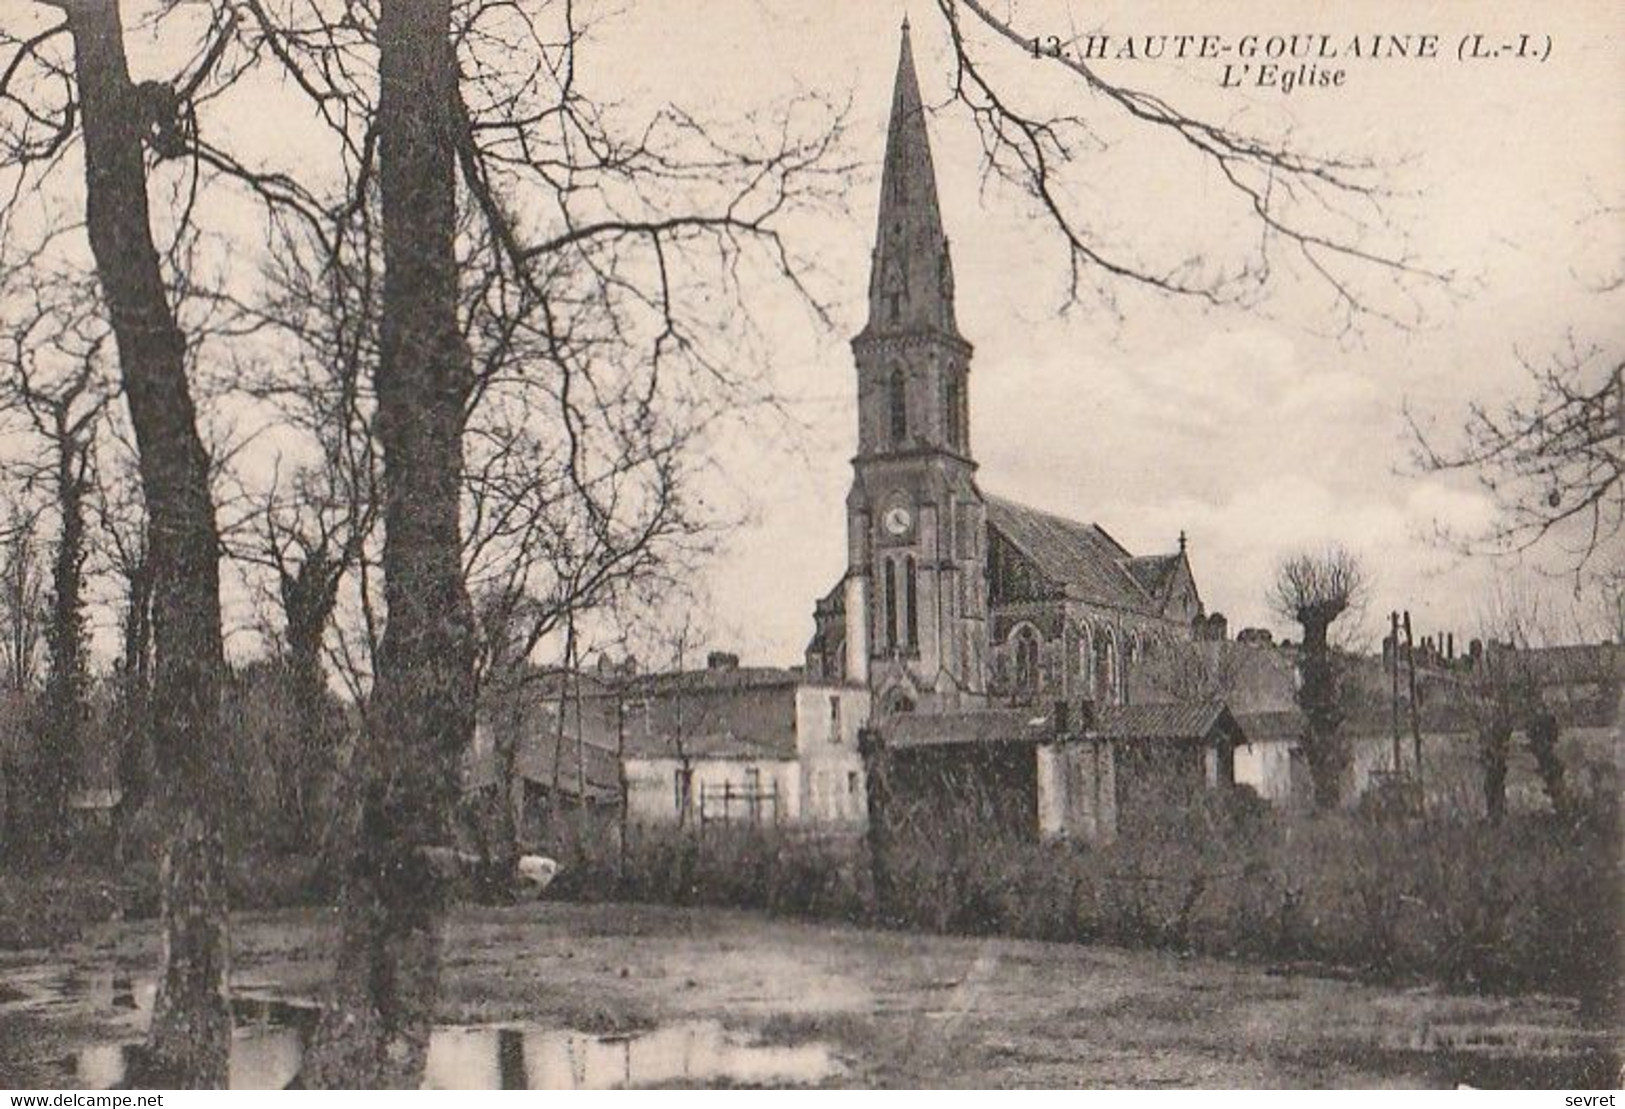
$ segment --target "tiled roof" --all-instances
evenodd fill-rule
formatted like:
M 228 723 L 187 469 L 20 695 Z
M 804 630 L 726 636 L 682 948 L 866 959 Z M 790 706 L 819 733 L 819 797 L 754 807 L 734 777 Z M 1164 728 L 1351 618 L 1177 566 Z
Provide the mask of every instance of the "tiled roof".
M 752 667 L 730 666 L 672 672 L 647 673 L 627 678 L 621 686 L 621 692 L 627 695 L 643 696 L 680 691 L 706 691 L 748 689 L 793 686 L 803 681 L 805 676 L 802 668 Z
M 556 779 L 561 793 L 576 797 L 584 779 L 587 797 L 591 799 L 613 799 L 619 797 L 619 774 L 614 750 L 592 743 L 578 743 L 572 736 L 565 736 L 560 744 L 554 737 L 531 737 L 520 743 L 516 755 L 516 773 L 521 778 L 550 788 Z M 481 788 L 495 783 L 494 750 L 486 743 L 470 754 L 467 770 L 470 787 Z
M 896 748 L 1015 742 L 1035 742 L 1049 738 L 1053 734 L 1048 715 L 1041 708 L 1026 709 L 992 709 L 946 713 L 913 713 L 894 715 L 881 722 L 880 729 L 887 745 Z
M 1002 743 L 1043 743 L 1056 736 L 1050 713 L 1037 707 L 1022 709 L 990 709 L 951 713 L 912 713 L 890 717 L 879 726 L 887 745 L 894 748 Z M 1101 706 L 1085 736 L 1123 742 L 1196 741 L 1208 739 L 1217 730 L 1239 734 L 1240 729 L 1226 707 L 1220 702 Z
M 1297 741 L 1302 737 L 1305 722 L 1302 712 L 1296 709 L 1277 710 L 1238 714 L 1236 718 L 1245 738 L 1244 742 Z
M 1097 710 L 1094 722 L 1087 735 L 1115 740 L 1134 741 L 1170 740 L 1179 741 L 1197 741 L 1207 739 L 1217 730 L 1239 731 L 1235 720 L 1222 703 L 1209 701 L 1160 704 L 1103 705 Z
M 984 494 L 988 523 L 1073 599 L 1137 610 L 1154 609 L 1152 594 L 1129 568 L 1135 558 L 1098 525 L 1087 524 L 1046 513 L 1000 497 Z

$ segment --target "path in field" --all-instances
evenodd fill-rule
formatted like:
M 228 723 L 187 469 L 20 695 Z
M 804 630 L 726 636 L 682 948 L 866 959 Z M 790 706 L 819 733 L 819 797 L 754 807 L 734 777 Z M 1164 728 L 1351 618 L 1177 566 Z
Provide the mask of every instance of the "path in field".
M 830 1082 L 845 1085 L 975 1086 L 1597 1086 L 1618 1081 L 1618 1039 L 1611 1030 L 1582 1028 L 1570 1003 L 1545 998 L 1489 999 L 1368 986 L 1319 977 L 1275 975 L 1258 966 L 1102 947 L 914 935 L 774 920 L 746 912 L 619 905 L 541 904 L 507 909 L 464 909 L 455 915 L 448 935 L 438 1078 L 468 1084 L 533 1084 Z M 109 1008 L 117 987 L 136 997 L 157 956 L 150 924 L 112 929 L 64 952 L 0 956 L 0 1079 L 88 1076 L 82 1048 L 133 1038 L 139 1005 Z M 326 914 L 303 912 L 244 917 L 236 922 L 235 982 L 254 998 L 314 998 L 326 973 L 330 936 Z M 297 1039 L 279 1045 L 297 1060 Z

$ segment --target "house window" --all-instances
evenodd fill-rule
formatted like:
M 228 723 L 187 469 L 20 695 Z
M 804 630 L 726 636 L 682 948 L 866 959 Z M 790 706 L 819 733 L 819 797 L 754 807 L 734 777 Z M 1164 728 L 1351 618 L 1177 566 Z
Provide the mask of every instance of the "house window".
M 860 778 L 858 772 L 853 771 L 849 771 L 847 775 L 847 791 L 849 798 L 853 799 L 855 809 L 856 800 L 859 796 Z
M 1036 697 L 1040 690 L 1039 657 L 1039 640 L 1036 632 L 1031 626 L 1025 626 L 1017 632 L 1015 656 L 1016 684 L 1018 695 L 1029 698 Z
M 829 718 L 830 740 L 834 743 L 839 743 L 842 737 L 841 702 L 839 695 L 832 695 L 828 697 L 829 709 Z
M 893 446 L 898 447 L 903 445 L 908 433 L 908 422 L 906 402 L 906 382 L 901 368 L 894 368 L 890 376 L 888 394 L 890 432 Z M 892 295 L 894 319 L 896 314 L 896 295 Z
M 905 601 L 906 645 L 911 654 L 918 651 L 918 634 L 916 564 L 913 556 L 908 556 L 905 561 Z

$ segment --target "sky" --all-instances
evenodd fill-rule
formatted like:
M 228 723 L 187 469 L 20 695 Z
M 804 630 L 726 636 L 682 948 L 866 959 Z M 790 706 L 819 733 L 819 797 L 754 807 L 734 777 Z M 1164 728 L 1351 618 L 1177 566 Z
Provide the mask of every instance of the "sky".
M 1475 634 L 1497 581 L 1523 577 L 1571 627 L 1577 602 L 1541 557 L 1516 565 L 1459 557 L 1432 538 L 1440 525 L 1472 532 L 1492 521 L 1492 505 L 1470 482 L 1416 474 L 1405 411 L 1447 436 L 1473 400 L 1497 405 L 1525 388 L 1519 352 L 1536 361 L 1574 339 L 1617 348 L 1625 336 L 1625 300 L 1598 288 L 1625 268 L 1624 8 L 1607 2 L 1360 2 L 986 1 L 1024 35 L 1212 35 L 1236 47 L 1247 37 L 1437 34 L 1442 57 L 1349 61 L 1340 87 L 1224 88 L 1218 60 L 1122 60 L 1097 63 L 1104 77 L 1156 93 L 1186 113 L 1315 152 L 1374 161 L 1388 230 L 1420 268 L 1450 276 L 1399 307 L 1416 314 L 1407 327 L 1373 320 L 1347 331 L 1319 286 L 1282 271 L 1266 297 L 1244 306 L 1212 307 L 1119 283 L 1087 281 L 1078 301 L 1069 301 L 1065 249 L 1026 197 L 986 175 L 979 138 L 962 105 L 951 102 L 947 26 L 930 0 L 641 0 L 578 5 L 593 29 L 578 57 L 581 88 L 633 118 L 674 104 L 705 120 L 774 122 L 792 98 L 813 94 L 850 106 L 840 159 L 854 163 L 840 210 L 785 224 L 830 315 L 827 326 L 781 290 L 763 289 L 750 305 L 785 416 L 743 419 L 711 429 L 706 495 L 742 519 L 704 570 L 705 609 L 697 618 L 710 644 L 764 665 L 797 663 L 812 631 L 812 606 L 845 571 L 844 503 L 856 439 L 855 370 L 848 341 L 862 326 L 886 124 L 902 19 L 909 16 L 956 278 L 959 329 L 975 348 L 970 377 L 971 440 L 983 489 L 1102 526 L 1136 554 L 1173 551 L 1183 531 L 1203 600 L 1231 623 L 1291 632 L 1266 604 L 1271 571 L 1282 556 L 1339 542 L 1362 557 L 1373 581 L 1360 629 L 1373 647 L 1389 609 L 1409 608 L 1420 633 Z M 1082 115 L 1094 132 L 1066 172 L 1067 197 L 1100 244 L 1157 263 L 1197 256 L 1216 265 L 1258 233 L 1219 181 L 1058 69 L 1005 46 L 988 56 L 1001 88 L 1023 103 Z M 297 97 L 266 97 L 223 125 L 241 133 L 222 138 L 302 157 Z M 1528 38 L 1544 59 L 1457 60 L 1457 45 L 1476 32 L 1492 44 Z M 174 72 L 174 57 L 135 46 L 136 77 Z
M 983 182 L 979 143 L 961 107 L 947 102 L 951 69 L 944 26 L 933 3 L 826 4 L 638 4 L 634 14 L 604 25 L 607 78 L 626 95 L 706 106 L 763 105 L 800 87 L 851 97 L 850 146 L 865 170 L 852 181 L 848 218 L 819 227 L 818 260 L 835 279 L 834 326 L 823 333 L 784 313 L 776 376 L 805 426 L 792 436 L 730 433 L 718 462 L 750 496 L 753 521 L 733 534 L 710 574 L 712 639 L 757 662 L 796 662 L 812 629 L 812 604 L 844 571 L 844 505 L 855 438 L 855 376 L 847 341 L 862 325 L 877 188 L 901 17 L 909 15 L 955 267 L 959 326 L 975 347 L 970 390 L 972 443 L 982 488 L 1102 526 L 1137 554 L 1173 550 L 1183 530 L 1204 601 L 1237 628 L 1259 625 L 1290 633 L 1265 599 L 1273 567 L 1284 554 L 1341 542 L 1362 557 L 1374 581 L 1362 629 L 1373 646 L 1390 609 L 1409 608 L 1420 633 L 1475 633 L 1498 581 L 1523 577 L 1572 628 L 1574 602 L 1568 583 L 1532 573 L 1548 565 L 1463 559 L 1434 540 L 1438 525 L 1474 532 L 1492 521 L 1492 505 L 1470 482 L 1419 476 L 1412 465 L 1405 410 L 1448 434 L 1472 400 L 1504 401 L 1525 384 L 1517 351 L 1536 358 L 1568 341 L 1619 343 L 1625 305 L 1596 291 L 1623 264 L 1621 219 L 1597 212 L 1625 197 L 1625 72 L 1621 9 L 1607 4 L 1331 4 L 1019 3 L 993 6 L 1025 32 L 1137 35 L 1437 34 L 1451 56 L 1463 35 L 1551 37 L 1547 62 L 1374 61 L 1352 66 L 1340 89 L 1222 89 L 1216 63 L 1139 61 L 1102 68 L 1108 78 L 1154 87 L 1187 113 L 1291 135 L 1309 151 L 1367 156 L 1382 164 L 1390 214 L 1420 266 L 1452 276 L 1427 294 L 1414 327 L 1369 323 L 1346 335 L 1317 290 L 1288 286 L 1261 308 L 1207 308 L 1117 286 L 1067 309 L 1065 260 L 1054 235 L 1020 197 Z M 1144 236 L 1148 253 L 1200 248 L 1202 237 L 1249 233 L 1207 180 L 1188 177 L 1163 144 L 1142 142 L 1074 90 L 1078 110 L 1098 114 L 1110 149 L 1087 154 L 1070 178 L 1109 235 Z M 1042 83 L 1014 64 L 1011 81 Z

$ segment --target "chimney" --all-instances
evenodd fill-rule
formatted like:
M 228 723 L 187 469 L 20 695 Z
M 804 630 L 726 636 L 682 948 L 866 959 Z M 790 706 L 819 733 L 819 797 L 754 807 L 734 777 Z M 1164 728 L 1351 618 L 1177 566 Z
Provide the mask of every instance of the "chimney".
M 715 671 L 728 670 L 736 670 L 739 666 L 739 657 L 736 653 L 721 651 L 710 651 L 707 656 L 707 669 Z

